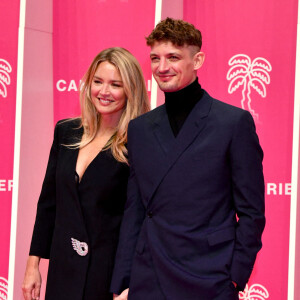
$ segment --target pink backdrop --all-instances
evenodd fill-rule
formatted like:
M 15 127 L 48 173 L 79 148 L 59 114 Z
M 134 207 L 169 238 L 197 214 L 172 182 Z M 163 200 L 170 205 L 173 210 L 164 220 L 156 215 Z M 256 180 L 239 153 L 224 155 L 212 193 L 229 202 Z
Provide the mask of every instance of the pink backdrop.
M 0 218 L 0 239 L 1 243 L 0 252 L 0 285 L 4 284 L 7 287 L 9 252 L 10 227 L 11 215 L 12 186 L 13 170 L 14 129 L 16 96 L 17 63 L 18 41 L 19 11 L 19 0 L 1 0 L 0 5 L 0 18 L 2 26 L 0 28 L 0 139 L 1 143 L 0 152 L 0 197 L 1 201 Z M 6 294 L 6 291 L 1 290 Z
M 251 110 L 255 119 L 260 140 L 265 153 L 264 166 L 266 185 L 266 205 L 267 225 L 263 237 L 263 250 L 259 253 L 256 265 L 246 293 L 240 295 L 241 300 L 256 296 L 254 290 L 260 290 L 260 296 L 264 299 L 282 300 L 287 298 L 289 223 L 290 198 L 292 133 L 294 94 L 296 29 L 297 19 L 297 1 L 273 1 L 247 0 L 242 2 L 235 0 L 220 1 L 212 0 L 184 0 L 183 5 L 183 18 L 197 26 L 203 32 L 203 50 L 206 54 L 205 64 L 199 72 L 200 83 L 212 96 L 236 106 Z M 114 46 L 122 46 L 129 49 L 140 60 L 147 82 L 151 77 L 149 56 L 149 50 L 145 45 L 144 37 L 153 29 L 155 1 L 101 1 L 90 1 L 86 4 L 80 2 L 54 1 L 54 80 L 55 86 L 54 115 L 55 120 L 79 113 L 77 87 L 79 81 L 92 59 L 102 48 Z
M 263 249 L 259 254 L 255 268 L 249 283 L 249 288 L 255 284 L 261 284 L 269 293 L 262 299 L 282 300 L 287 298 L 288 263 L 290 190 L 292 154 L 293 112 L 294 97 L 297 8 L 298 0 L 286 1 L 282 0 L 272 1 L 250 0 L 241 1 L 233 0 L 222 1 L 210 0 L 197 1 L 193 0 L 184 0 L 184 19 L 196 25 L 203 32 L 203 50 L 206 54 L 206 60 L 199 74 L 201 84 L 212 96 L 242 108 L 244 82 L 246 85 L 244 107 L 249 110 L 248 103 L 251 99 L 250 108 L 254 111 L 257 130 L 265 155 L 264 162 L 264 170 L 266 186 L 266 212 L 267 222 L 263 237 Z M 250 291 L 244 297 L 256 294 Z M 232 64 L 228 65 L 231 58 Z M 256 287 L 263 291 L 262 287 Z
M 80 80 L 88 68 L 94 57 L 102 50 L 109 47 L 119 46 L 127 49 L 133 53 L 139 61 L 143 70 L 147 86 L 148 88 L 148 80 L 151 80 L 151 72 L 148 60 L 149 56 L 144 37 L 151 31 L 154 25 L 155 5 L 155 0 L 144 1 L 112 0 L 93 0 L 87 1 L 79 0 L 75 0 L 58 1 L 54 0 L 53 44 L 54 48 L 54 121 L 79 114 L 78 85 Z
M 203 32 L 203 50 L 206 54 L 206 60 L 203 67 L 199 72 L 200 84 L 214 97 L 237 106 L 254 110 L 258 134 L 265 153 L 264 166 L 266 185 L 266 207 L 267 223 L 263 238 L 263 248 L 258 257 L 253 274 L 249 282 L 249 292 L 240 295 L 241 299 L 249 300 L 250 296 L 254 298 L 253 288 L 260 290 L 262 299 L 282 300 L 287 299 L 289 224 L 293 107 L 294 102 L 295 56 L 297 13 L 297 0 L 284 1 L 258 0 L 230 0 L 225 1 L 209 0 L 183 0 L 183 18 L 197 26 Z M 96 54 L 105 48 L 115 46 L 125 47 L 135 55 L 141 64 L 148 88 L 151 77 L 149 51 L 144 38 L 154 27 L 155 0 L 144 1 L 134 0 L 67 0 L 63 1 L 53 0 L 53 35 L 54 121 L 79 114 L 78 84 L 81 78 Z M 0 0 L 0 18 L 2 25 L 0 31 L 0 193 L 1 202 L 0 227 L 0 284 L 7 279 L 10 223 L 15 107 L 17 63 L 17 38 L 19 19 L 19 0 Z

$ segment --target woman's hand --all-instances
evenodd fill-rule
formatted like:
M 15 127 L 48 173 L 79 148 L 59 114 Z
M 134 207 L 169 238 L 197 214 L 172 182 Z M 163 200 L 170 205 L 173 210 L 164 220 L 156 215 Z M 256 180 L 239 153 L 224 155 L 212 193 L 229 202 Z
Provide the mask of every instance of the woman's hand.
M 127 300 L 128 296 L 129 289 L 128 288 L 126 289 L 119 295 L 114 294 L 113 296 L 113 300 Z
M 40 273 L 39 269 L 39 265 L 40 257 L 34 256 L 29 256 L 27 263 L 25 274 L 22 286 L 23 295 L 25 300 L 31 300 L 35 299 L 38 300 L 40 296 L 40 294 L 41 282 L 42 282 Z

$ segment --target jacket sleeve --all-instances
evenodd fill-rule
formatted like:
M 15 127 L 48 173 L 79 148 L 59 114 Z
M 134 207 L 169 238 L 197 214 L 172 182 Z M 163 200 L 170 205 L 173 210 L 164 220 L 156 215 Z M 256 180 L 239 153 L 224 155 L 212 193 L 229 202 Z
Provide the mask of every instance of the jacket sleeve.
M 236 125 L 234 134 L 230 149 L 230 156 L 232 176 L 232 183 L 234 203 L 238 219 L 236 231 L 236 240 L 231 269 L 231 279 L 237 283 L 239 289 L 243 290 L 251 274 L 257 254 L 262 247 L 261 238 L 265 223 L 264 183 L 262 162 L 263 156 L 263 152 L 259 144 L 259 141 L 257 136 L 253 119 L 249 112 L 244 110 Z
M 43 183 L 42 188 L 37 207 L 37 211 L 31 244 L 29 255 L 33 255 L 38 256 L 44 258 L 49 258 L 53 232 L 54 230 L 56 210 L 56 169 L 59 145 L 58 138 L 58 130 L 59 124 L 56 124 L 54 132 L 54 136 L 53 143 L 51 149 L 45 176 Z
M 145 217 L 145 209 L 143 205 L 137 180 L 134 168 L 134 163 L 132 159 L 132 150 L 131 150 L 133 135 L 131 128 L 132 123 L 130 122 L 128 132 L 128 151 L 130 170 L 127 192 L 127 199 L 122 223 L 120 231 L 120 235 L 113 274 L 111 285 L 111 293 L 119 294 L 124 290 L 129 287 L 131 269 L 137 241 L 143 221 Z

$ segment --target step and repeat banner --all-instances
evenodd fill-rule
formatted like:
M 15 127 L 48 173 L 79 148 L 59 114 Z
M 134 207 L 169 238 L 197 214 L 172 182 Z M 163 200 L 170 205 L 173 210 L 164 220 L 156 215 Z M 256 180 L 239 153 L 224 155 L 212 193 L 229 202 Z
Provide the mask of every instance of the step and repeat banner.
M 240 294 L 240 299 L 283 300 L 287 297 L 289 235 L 289 217 L 290 209 L 293 119 L 297 10 L 298 0 L 279 0 L 275 1 L 247 0 L 242 1 L 234 0 L 219 1 L 215 0 L 183 0 L 183 18 L 198 27 L 203 35 L 203 50 L 206 55 L 205 63 L 198 75 L 201 84 L 213 97 L 250 111 L 254 117 L 259 137 L 265 154 L 264 167 L 266 186 L 266 209 L 267 223 L 263 238 L 263 248 L 259 255 L 252 275 L 245 291 Z M 53 0 L 53 59 L 54 121 L 79 115 L 79 91 L 80 81 L 94 57 L 103 49 L 116 46 L 124 47 L 133 53 L 139 61 L 142 67 L 150 96 L 151 76 L 149 49 L 146 45 L 145 38 L 154 27 L 156 1 L 124 0 Z M 1 208 L 0 213 L 0 299 L 6 299 L 8 270 L 10 223 L 13 169 L 13 150 L 16 95 L 17 51 L 20 0 L 0 0 L 0 21 L 6 25 L 0 27 L 0 199 Z
M 15 114 L 16 96 L 17 63 L 18 43 L 19 9 L 20 0 L 1 0 L 0 5 L 0 18 L 1 22 L 0 31 L 0 146 L 0 235 L 1 244 L 0 251 L 0 299 L 6 299 L 8 286 L 7 282 L 8 276 L 9 248 L 10 236 L 11 208 L 13 181 L 13 163 L 14 141 Z
M 255 120 L 258 134 L 265 154 L 264 167 L 266 186 L 266 211 L 267 223 L 263 238 L 263 248 L 259 255 L 251 278 L 244 292 L 240 294 L 240 299 L 263 299 L 282 300 L 287 298 L 289 235 L 289 223 L 291 184 L 293 107 L 294 102 L 295 62 L 297 14 L 297 0 L 287 1 L 282 0 L 274 1 L 247 0 L 243 1 L 231 0 L 222 1 L 212 0 L 183 0 L 183 18 L 192 23 L 203 32 L 203 50 L 206 54 L 206 60 L 203 67 L 199 72 L 200 83 L 213 97 L 250 111 Z M 136 55 L 142 66 L 147 83 L 151 79 L 149 52 L 144 39 L 153 28 L 155 0 L 149 2 L 105 0 L 85 3 L 64 1 L 55 1 L 54 12 L 54 71 L 55 91 L 54 108 L 55 120 L 79 114 L 78 93 L 79 81 L 94 56 L 104 47 L 121 46 L 126 48 Z
M 114 47 L 122 47 L 128 50 L 137 58 L 141 65 L 148 90 L 150 91 L 151 71 L 149 61 L 149 51 L 145 41 L 145 36 L 153 29 L 155 17 L 155 0 L 144 1 L 134 0 L 92 0 L 88 1 L 78 0 L 64 0 L 66 1 L 53 0 L 54 5 L 53 14 L 54 78 L 54 116 L 55 122 L 62 118 L 78 116 L 80 112 L 78 92 L 81 79 L 96 55 L 105 48 Z
M 290 207 L 292 151 L 293 117 L 295 70 L 296 33 L 297 23 L 297 0 L 282 0 L 272 1 L 250 0 L 241 1 L 233 0 L 220 1 L 214 0 L 184 0 L 184 19 L 196 25 L 203 33 L 203 50 L 206 54 L 206 60 L 202 69 L 199 73 L 200 81 L 203 86 L 212 96 L 223 101 L 245 109 L 251 112 L 255 120 L 257 130 L 264 153 L 264 170 L 266 186 L 266 226 L 263 236 L 263 247 L 258 256 L 254 270 L 245 292 L 240 294 L 240 299 L 263 299 L 282 300 L 287 299 Z

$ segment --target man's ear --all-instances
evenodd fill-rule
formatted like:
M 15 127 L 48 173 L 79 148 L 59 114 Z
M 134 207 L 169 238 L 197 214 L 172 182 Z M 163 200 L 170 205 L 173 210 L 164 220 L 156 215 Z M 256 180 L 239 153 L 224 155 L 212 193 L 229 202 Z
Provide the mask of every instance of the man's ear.
M 197 52 L 194 56 L 194 70 L 197 70 L 201 68 L 204 62 L 205 58 L 205 54 L 202 52 Z

